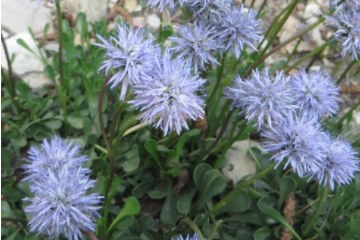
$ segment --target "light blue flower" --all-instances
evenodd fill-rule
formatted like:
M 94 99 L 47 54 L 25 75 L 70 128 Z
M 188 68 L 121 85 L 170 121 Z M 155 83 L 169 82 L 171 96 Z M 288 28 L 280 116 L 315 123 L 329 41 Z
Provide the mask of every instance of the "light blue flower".
M 242 80 L 239 76 L 235 80 L 233 86 L 226 88 L 225 92 L 225 96 L 233 101 L 233 107 L 242 109 L 241 113 L 245 115 L 246 119 L 250 122 L 255 120 L 258 130 L 265 125 L 271 128 L 274 124 L 282 121 L 286 118 L 289 111 L 294 111 L 295 107 L 293 104 L 294 99 L 292 95 L 291 90 L 288 85 L 288 79 L 282 72 L 278 72 L 275 76 L 272 77 L 268 69 L 264 69 L 262 72 L 254 71 L 248 79 Z
M 109 81 L 112 89 L 121 83 L 121 87 L 120 100 L 124 100 L 128 87 L 141 81 L 141 76 L 154 70 L 154 57 L 160 54 L 160 50 L 158 46 L 153 44 L 153 38 L 146 38 L 145 33 L 142 29 L 131 29 L 127 24 L 122 24 L 117 27 L 118 32 L 115 36 L 111 37 L 109 41 L 98 35 L 97 36 L 101 42 L 93 44 L 106 50 L 106 58 L 99 70 L 105 69 L 107 75 L 110 70 L 116 71 Z
M 300 177 L 304 177 L 309 172 L 318 172 L 324 164 L 325 157 L 324 148 L 325 143 L 322 138 L 324 134 L 321 130 L 316 118 L 300 117 L 294 116 L 293 114 L 289 114 L 285 121 L 283 121 L 272 128 L 266 129 L 261 132 L 261 135 L 264 139 L 261 145 L 264 150 L 274 154 L 271 159 L 278 163 L 276 167 L 285 161 L 284 169 L 291 167 L 293 171 L 297 173 Z
M 344 56 L 348 54 L 352 56 L 353 59 L 358 59 L 358 55 L 360 54 L 360 2 L 358 1 L 354 1 L 350 1 L 346 1 L 340 5 L 332 17 L 328 17 L 328 23 L 333 26 L 337 29 L 333 35 L 335 40 L 339 42 L 342 49 L 342 55 Z
M 343 185 L 350 184 L 354 176 L 355 172 L 359 172 L 359 165 L 360 161 L 358 157 L 356 157 L 358 153 L 356 153 L 349 142 L 343 139 L 339 138 L 333 138 L 328 132 L 324 137 L 325 145 L 324 143 L 325 160 L 318 171 L 312 172 L 308 174 L 312 177 L 315 177 L 322 185 L 329 186 L 333 191 L 336 184 L 340 186 Z
M 311 71 L 308 73 L 304 70 L 302 70 L 291 76 L 290 81 L 292 87 L 295 100 L 294 104 L 295 103 L 299 109 L 300 114 L 305 114 L 311 117 L 320 117 L 326 114 L 332 115 L 336 113 L 339 108 L 338 103 L 340 100 L 339 93 L 339 89 L 336 85 L 331 76 L 327 74 L 322 71 Z
M 215 32 L 213 28 L 207 27 L 203 24 L 196 24 L 191 27 L 187 25 L 182 25 L 178 27 L 178 36 L 169 38 L 169 40 L 176 44 L 170 49 L 179 55 L 177 56 L 184 59 L 190 61 L 196 72 L 205 70 L 207 65 L 218 64 L 217 60 L 212 56 L 214 52 L 218 49 L 218 45 L 215 36 Z
M 133 88 L 135 95 L 133 100 L 128 102 L 141 111 L 140 119 L 151 123 L 154 127 L 159 128 L 163 131 L 165 136 L 172 131 L 176 131 L 179 135 L 183 128 L 188 129 L 187 119 L 195 120 L 204 117 L 204 100 L 197 95 L 206 81 L 192 74 L 192 68 L 189 62 L 180 58 L 172 60 L 168 49 L 162 58 L 155 58 L 156 68 L 151 75 L 147 75 L 142 83 L 134 86 Z
M 30 219 L 29 223 L 30 231 L 46 236 L 50 239 L 58 239 L 61 235 L 72 240 L 82 239 L 82 231 L 95 231 L 96 225 L 96 221 L 100 216 L 98 212 L 102 197 L 96 193 L 88 193 L 94 185 L 94 181 L 89 179 L 90 170 L 82 166 L 84 162 L 87 158 L 79 154 L 79 146 L 63 141 L 59 137 L 55 137 L 49 141 L 45 139 L 39 148 L 32 148 L 29 152 L 28 164 L 25 167 L 25 172 L 29 176 L 23 180 L 28 182 L 30 186 L 30 190 L 33 196 L 23 200 L 27 205 L 24 209 Z
M 231 51 L 236 58 L 239 59 L 242 51 L 246 46 L 253 50 L 256 50 L 256 45 L 260 38 L 260 21 L 256 19 L 257 13 L 251 9 L 246 12 L 243 6 L 237 6 L 226 12 L 222 14 L 218 24 L 217 23 L 218 39 L 222 44 L 225 51 Z

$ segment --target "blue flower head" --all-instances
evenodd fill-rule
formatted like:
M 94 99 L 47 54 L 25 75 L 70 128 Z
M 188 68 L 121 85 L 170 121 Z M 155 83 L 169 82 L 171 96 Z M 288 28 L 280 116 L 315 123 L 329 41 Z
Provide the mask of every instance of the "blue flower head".
M 28 204 L 24 209 L 30 218 L 29 225 L 31 231 L 46 236 L 51 239 L 58 239 L 61 235 L 73 240 L 82 239 L 82 231 L 94 231 L 96 227 L 95 221 L 100 217 L 98 211 L 102 197 L 96 193 L 89 194 L 88 192 L 94 185 L 94 181 L 89 179 L 90 170 L 81 166 L 87 158 L 79 155 L 79 147 L 70 143 L 63 141 L 58 137 L 55 137 L 49 141 L 45 140 L 39 149 L 32 148 L 29 153 L 28 163 L 25 167 L 25 172 L 29 176 L 23 180 L 29 183 L 33 197 L 23 199 Z
M 184 25 L 178 27 L 178 37 L 172 37 L 168 39 L 176 44 L 170 49 L 179 55 L 179 57 L 190 61 L 196 72 L 201 71 L 206 69 L 206 65 L 211 64 L 218 64 L 217 60 L 211 55 L 218 49 L 217 41 L 215 37 L 215 32 L 213 28 L 206 27 L 204 24 L 196 24 L 192 27 Z
M 132 86 L 132 85 L 140 82 L 142 74 L 147 74 L 153 70 L 154 57 L 160 53 L 160 49 L 153 44 L 153 39 L 147 39 L 143 30 L 139 29 L 131 30 L 127 24 L 118 25 L 118 31 L 115 36 L 111 37 L 109 41 L 98 35 L 97 36 L 102 43 L 95 43 L 95 45 L 105 49 L 106 51 L 106 58 L 99 70 L 105 69 L 106 74 L 112 69 L 116 72 L 109 81 L 110 82 L 112 89 L 121 83 L 121 89 L 120 100 L 124 100 L 128 86 Z
M 233 0 L 184 0 L 184 4 L 188 9 L 191 14 L 196 21 L 200 21 L 214 17 L 217 18 L 221 15 L 220 14 L 229 9 L 232 4 Z
M 330 2 L 330 6 L 334 8 L 355 8 L 359 9 L 360 7 L 360 2 L 357 0 L 331 0 Z
M 219 32 L 218 37 L 224 48 L 224 51 L 231 51 L 236 58 L 239 59 L 242 51 L 245 47 L 249 47 L 253 50 L 256 50 L 256 45 L 260 38 L 260 28 L 259 30 L 260 22 L 256 19 L 257 13 L 251 9 L 246 12 L 243 6 L 240 6 L 223 13 L 218 25 L 217 31 Z
M 295 103 L 300 110 L 300 113 L 308 115 L 311 117 L 320 117 L 326 114 L 332 115 L 336 113 L 339 108 L 338 103 L 340 99 L 339 96 L 339 89 L 336 85 L 332 78 L 327 74 L 321 71 L 312 71 L 308 73 L 304 70 L 302 70 L 291 76 L 290 81 L 295 99 Z
M 225 91 L 225 96 L 233 101 L 233 106 L 236 108 L 240 108 L 248 121 L 257 121 L 257 128 L 260 129 L 264 124 L 271 128 L 274 124 L 283 121 L 286 117 L 288 112 L 294 110 L 295 106 L 292 105 L 294 99 L 291 93 L 291 89 L 287 86 L 288 80 L 282 72 L 278 72 L 275 76 L 272 77 L 268 69 L 264 69 L 262 72 L 254 71 L 251 77 L 244 81 L 239 77 L 236 78 L 232 87 L 228 87 Z
M 194 235 L 192 236 L 188 234 L 185 239 L 182 235 L 180 235 L 174 238 L 171 239 L 174 240 L 200 240 L 200 236 L 199 238 L 198 234 L 194 233 Z
M 156 66 L 156 70 L 154 70 L 152 75 L 147 75 L 142 83 L 134 86 L 133 88 L 135 95 L 133 100 L 128 102 L 142 112 L 140 117 L 143 121 L 147 121 L 157 128 L 161 129 L 165 135 L 174 130 L 179 134 L 183 128 L 188 129 L 187 120 L 190 119 L 195 120 L 204 116 L 204 100 L 196 94 L 206 82 L 197 76 L 192 75 L 192 68 L 189 62 L 185 61 L 180 58 L 172 60 L 168 49 L 162 58 L 155 58 Z
M 284 169 L 291 165 L 292 170 L 302 177 L 308 172 L 316 172 L 323 166 L 325 157 L 324 148 L 323 133 L 321 130 L 316 118 L 311 119 L 307 117 L 297 117 L 292 114 L 285 119 L 287 120 L 276 125 L 271 129 L 266 129 L 261 132 L 261 135 L 264 139 L 262 146 L 265 151 L 275 153 L 271 159 L 278 162 L 277 167 L 280 163 L 285 162 Z
M 335 27 L 337 29 L 333 35 L 335 40 L 336 40 L 340 43 L 342 50 L 342 55 L 344 56 L 348 54 L 352 55 L 352 59 L 358 59 L 358 55 L 360 54 L 360 2 L 358 1 L 353 1 L 349 0 L 351 1 L 346 1 L 340 5 L 340 6 L 332 17 L 328 17 L 329 24 Z
M 77 169 L 77 168 L 82 166 L 88 159 L 86 156 L 81 155 L 81 147 L 69 141 L 65 141 L 57 136 L 55 136 L 49 140 L 45 139 L 39 148 L 35 147 L 31 147 L 28 153 L 28 157 L 26 160 L 27 164 L 23 166 L 26 176 L 23 181 L 37 181 L 43 178 L 45 173 L 49 170 L 52 172 L 56 172 L 60 170 L 64 167 Z M 89 172 L 85 169 L 82 169 L 84 173 Z
M 312 177 L 315 177 L 321 184 L 329 186 L 333 191 L 335 187 L 335 184 L 342 185 L 350 184 L 354 176 L 355 172 L 359 171 L 359 158 L 356 157 L 357 153 L 353 149 L 351 145 L 348 141 L 338 138 L 334 139 L 331 135 L 327 133 L 324 137 L 325 145 L 324 151 L 326 156 L 324 162 L 319 170 L 308 174 Z

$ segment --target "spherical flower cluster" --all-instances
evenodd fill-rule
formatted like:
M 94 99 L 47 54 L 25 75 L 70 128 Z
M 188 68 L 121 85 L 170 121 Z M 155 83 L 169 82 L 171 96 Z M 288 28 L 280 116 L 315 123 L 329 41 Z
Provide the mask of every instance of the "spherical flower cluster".
M 195 120 L 204 116 L 204 101 L 196 94 L 203 85 L 205 81 L 197 76 L 192 74 L 192 69 L 190 63 L 180 58 L 172 60 L 168 49 L 161 59 L 153 59 L 156 63 L 156 69 L 152 75 L 148 75 L 144 77 L 142 83 L 134 86 L 133 88 L 135 95 L 133 100 L 129 101 L 130 104 L 142 111 L 140 118 L 144 121 L 148 121 L 156 127 L 162 129 L 165 136 L 174 129 L 179 134 L 183 128 L 188 129 L 187 120 L 190 119 Z
M 253 50 L 256 50 L 256 46 L 255 46 L 260 39 L 260 32 L 259 28 L 260 24 L 259 20 L 257 20 L 257 13 L 252 10 L 245 11 L 244 7 L 240 6 L 224 13 L 221 17 L 217 26 L 217 30 L 219 33 L 218 38 L 221 44 L 225 51 L 231 51 L 236 58 L 239 59 L 242 51 L 245 47 L 249 47 Z
M 360 6 L 360 5 L 359 1 L 355 0 L 333 0 L 331 1 L 330 2 L 330 6 L 336 8 L 359 8 Z
M 244 81 L 237 77 L 233 86 L 226 89 L 225 96 L 233 100 L 233 106 L 240 109 L 248 121 L 255 121 L 263 139 L 262 146 L 264 150 L 274 154 L 271 159 L 277 162 L 276 167 L 283 162 L 285 169 L 289 167 L 301 177 L 309 176 L 316 179 L 322 184 L 334 189 L 336 183 L 340 185 L 348 184 L 359 169 L 359 159 L 349 143 L 343 140 L 333 138 L 322 130 L 319 120 L 324 114 L 333 115 L 338 110 L 339 90 L 330 76 L 321 71 L 308 73 L 302 70 L 289 77 L 284 76 L 281 72 L 272 77 L 267 69 L 261 72 L 253 72 L 252 76 Z
M 124 100 L 128 87 L 139 82 L 142 75 L 153 71 L 153 66 L 154 58 L 161 53 L 159 47 L 153 44 L 153 39 L 146 38 L 144 31 L 140 29 L 132 30 L 125 24 L 118 25 L 118 32 L 116 36 L 111 37 L 109 41 L 98 35 L 97 36 L 101 42 L 93 44 L 105 49 L 107 58 L 103 63 L 99 70 L 105 69 L 106 74 L 111 70 L 117 71 L 116 72 L 109 81 L 112 88 L 115 87 L 121 83 L 121 89 L 120 100 Z
M 277 166 L 285 160 L 286 162 L 284 168 L 287 168 L 289 164 L 295 172 L 302 178 L 306 172 L 318 172 L 324 161 L 322 134 L 319 124 L 317 124 L 315 119 L 309 119 L 305 117 L 299 118 L 291 114 L 280 124 L 273 126 L 273 128 L 263 130 L 261 134 L 265 139 L 261 146 L 266 151 L 275 153 L 271 159 L 278 162 Z
M 353 59 L 358 59 L 358 55 L 360 54 L 360 2 L 358 1 L 353 1 L 349 0 L 351 1 L 346 1 L 340 5 L 333 16 L 328 18 L 329 24 L 335 27 L 336 30 L 333 36 L 340 43 L 342 50 L 343 55 L 351 54 Z
M 94 185 L 94 181 L 89 179 L 90 170 L 82 166 L 87 159 L 86 157 L 81 155 L 79 146 L 70 142 L 67 142 L 56 136 L 49 141 L 45 139 L 39 148 L 32 147 L 29 152 L 29 157 L 24 168 L 28 177 L 23 180 L 30 183 L 30 189 L 34 196 L 23 200 L 28 204 L 25 208 L 25 212 L 30 216 L 30 230 L 39 234 L 46 235 L 50 238 L 59 238 L 61 235 L 73 240 L 82 239 L 82 232 L 87 231 L 94 231 L 96 227 L 95 221 L 100 217 L 98 211 L 100 207 L 98 206 L 102 198 L 99 194 L 95 193 L 89 194 L 88 192 Z
M 199 20 L 200 21 L 208 19 L 212 17 L 219 17 L 222 13 L 227 11 L 232 5 L 233 1 L 231 0 L 185 0 L 184 4 L 192 15 L 195 20 Z
M 336 113 L 339 108 L 338 104 L 339 100 L 339 88 L 335 84 L 331 77 L 327 74 L 321 71 L 311 71 L 308 73 L 304 70 L 303 70 L 291 76 L 291 83 L 295 100 L 294 98 L 295 103 L 301 112 L 301 114 L 305 114 L 314 117 L 320 117 L 326 114 L 332 115 Z
M 194 233 L 194 235 L 192 236 L 188 234 L 185 239 L 182 235 L 180 235 L 174 238 L 171 239 L 174 240 L 200 240 L 200 236 L 199 238 L 198 234 Z
M 206 27 L 204 24 L 196 24 L 191 27 L 186 25 L 178 26 L 178 37 L 172 37 L 168 39 L 176 44 L 170 49 L 179 55 L 177 56 L 184 59 L 190 61 L 195 71 L 201 70 L 202 71 L 206 69 L 206 65 L 217 64 L 219 63 L 217 61 L 212 55 L 218 48 L 217 42 L 215 36 L 215 32 L 213 28 Z
M 256 121 L 257 128 L 259 129 L 266 124 L 271 128 L 275 123 L 283 121 L 286 117 L 287 112 L 295 109 L 292 93 L 287 84 L 288 80 L 282 72 L 277 73 L 275 77 L 272 77 L 268 69 L 264 69 L 262 72 L 254 71 L 251 77 L 244 81 L 239 77 L 236 78 L 233 86 L 226 89 L 225 93 L 226 97 L 233 100 L 233 106 L 236 108 L 241 108 L 243 113 L 248 121 Z
M 321 184 L 329 186 L 333 191 L 336 183 L 340 186 L 342 185 L 349 184 L 354 176 L 354 173 L 359 170 L 359 166 L 360 160 L 356 156 L 357 153 L 352 149 L 351 145 L 348 141 L 338 138 L 334 139 L 329 133 L 325 133 L 323 136 L 324 149 L 323 150 L 325 154 L 324 162 L 319 170 L 314 172 L 310 172 L 309 176 L 315 177 Z

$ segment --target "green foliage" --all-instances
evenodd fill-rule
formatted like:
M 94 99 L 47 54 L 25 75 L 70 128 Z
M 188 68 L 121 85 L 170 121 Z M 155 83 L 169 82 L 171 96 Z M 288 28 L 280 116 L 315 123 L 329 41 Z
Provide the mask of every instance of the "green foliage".
M 105 21 L 89 24 L 84 13 L 77 15 L 74 27 L 64 20 L 62 24 L 64 47 L 63 52 L 64 86 L 59 85 L 59 60 L 57 51 L 45 50 L 46 58 L 32 49 L 21 39 L 17 43 L 42 59 L 46 66 L 44 70 L 54 84 L 46 88 L 34 90 L 21 81 L 16 81 L 16 95 L 21 111 L 17 112 L 8 90 L 2 85 L 2 200 L 1 204 L 2 222 L 2 237 L 7 240 L 28 239 L 42 239 L 37 235 L 28 232 L 27 223 L 29 219 L 23 211 L 24 203 L 22 199 L 29 195 L 29 186 L 20 181 L 23 177 L 21 168 L 29 148 L 56 134 L 75 141 L 84 147 L 84 153 L 89 156 L 89 166 L 93 171 L 92 178 L 98 180 L 95 190 L 106 196 L 96 234 L 102 239 L 133 239 L 150 240 L 169 239 L 177 234 L 197 231 L 209 239 L 233 240 L 238 239 L 279 239 L 283 228 L 288 229 L 296 239 L 357 239 L 360 235 L 360 175 L 356 175 L 355 182 L 327 195 L 319 205 L 320 192 L 316 183 L 312 181 L 308 182 L 282 170 L 282 165 L 273 171 L 268 155 L 253 147 L 247 154 L 256 162 L 256 175 L 232 185 L 224 176 L 221 169 L 225 163 L 225 154 L 234 142 L 251 138 L 257 140 L 256 130 L 245 123 L 243 117 L 231 109 L 230 103 L 223 98 L 222 91 L 238 73 L 243 76 L 266 53 L 243 53 L 239 61 L 229 56 L 224 61 L 222 68 L 210 70 L 207 77 L 210 83 L 207 90 L 215 89 L 213 97 L 209 97 L 207 105 L 207 131 L 193 124 L 190 131 L 183 131 L 180 136 L 173 133 L 166 137 L 148 126 L 139 126 L 138 112 L 118 100 L 119 90 L 107 90 L 104 100 L 101 115 L 104 121 L 105 135 L 110 142 L 108 147 L 100 126 L 98 105 L 102 87 L 106 77 L 97 70 L 103 60 L 104 52 L 92 44 L 94 35 L 108 36 Z M 266 49 L 270 47 L 298 1 L 294 0 L 286 8 L 268 32 Z M 335 132 L 348 130 L 348 121 L 359 104 L 355 104 L 342 118 L 336 117 L 325 122 L 325 127 Z M 288 196 L 293 193 L 296 199 L 294 223 L 290 225 L 283 212 Z M 163 26 L 159 38 L 160 44 L 173 34 L 172 26 Z M 270 66 L 272 71 L 286 68 L 292 57 L 279 61 Z M 62 98 L 62 87 L 66 91 L 68 115 L 65 120 Z M 313 215 L 319 207 L 318 214 L 307 233 L 303 235 L 303 228 L 313 221 Z M 113 158 L 115 176 L 111 179 L 109 171 L 109 160 Z M 355 147 L 360 148 L 360 138 L 352 137 Z M 137 130 L 126 133 L 131 127 Z M 222 130 L 221 140 L 216 142 Z M 217 79 L 222 81 L 216 86 Z M 264 67 L 264 61 L 258 67 Z M 43 33 L 47 33 L 48 25 Z

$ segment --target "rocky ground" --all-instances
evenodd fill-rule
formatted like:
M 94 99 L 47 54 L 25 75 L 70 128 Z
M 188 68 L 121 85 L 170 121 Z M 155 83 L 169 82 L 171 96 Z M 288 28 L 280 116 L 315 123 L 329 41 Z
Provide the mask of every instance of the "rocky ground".
M 56 35 L 55 9 L 54 4 L 49 1 L 44 1 L 39 5 L 37 1 L 23 0 L 2 0 L 2 32 L 6 40 L 10 55 L 17 55 L 12 66 L 15 74 L 35 88 L 51 83 L 49 79 L 43 72 L 43 65 L 41 59 L 17 44 L 17 39 L 22 39 L 39 55 L 43 50 L 38 48 L 28 31 L 29 26 L 33 31 L 38 41 L 42 41 L 44 27 L 49 24 L 48 36 L 50 41 L 46 44 L 45 48 L 52 49 L 58 49 L 55 41 Z M 89 21 L 94 21 L 107 17 L 109 24 L 109 30 L 115 26 L 114 20 L 118 18 L 126 19 L 131 24 L 137 27 L 147 27 L 153 32 L 159 31 L 160 23 L 160 17 L 158 13 L 146 7 L 146 1 L 142 0 L 62 0 L 62 6 L 66 16 L 70 21 L 74 21 L 77 12 L 85 12 Z M 281 42 L 293 35 L 306 26 L 316 21 L 318 17 L 329 10 L 329 0 L 301 0 L 279 34 L 274 44 Z M 295 60 L 322 44 L 331 37 L 332 29 L 324 23 L 302 37 L 294 56 Z M 351 58 L 344 58 L 338 53 L 332 49 L 330 55 L 328 47 L 318 58 L 314 59 L 311 69 L 318 69 L 323 68 L 334 76 L 338 77 L 350 62 Z M 268 26 L 278 11 L 288 4 L 289 0 L 270 0 L 266 5 L 265 9 L 266 13 L 263 22 L 265 30 Z M 271 64 L 287 58 L 294 48 L 296 41 L 286 46 L 266 60 L 266 64 Z M 360 84 L 359 79 L 356 79 L 356 73 L 360 71 L 360 66 L 355 66 L 341 85 L 345 88 L 351 89 Z M 352 104 L 358 101 L 360 96 L 358 91 L 357 94 L 343 94 L 342 112 L 346 111 Z M 162 18 L 166 23 L 176 25 L 181 13 L 174 13 L 173 15 L 163 14 Z M 354 114 L 353 125 L 360 134 L 360 109 Z M 1 49 L 1 65 L 6 69 L 7 67 L 3 49 Z M 255 0 L 254 9 L 259 9 L 264 1 Z M 252 0 L 246 0 L 245 5 L 250 6 Z

